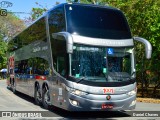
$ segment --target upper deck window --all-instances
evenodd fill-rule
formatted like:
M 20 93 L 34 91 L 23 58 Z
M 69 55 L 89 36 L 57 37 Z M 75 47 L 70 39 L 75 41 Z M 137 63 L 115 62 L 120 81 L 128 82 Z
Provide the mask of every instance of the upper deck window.
M 88 6 L 72 5 L 66 5 L 65 7 L 66 11 L 67 25 L 67 31 L 71 33 L 71 34 L 75 34 L 84 36 L 97 38 L 116 39 L 127 39 L 131 38 L 131 34 L 126 20 L 122 12 L 118 10 L 109 8 L 92 7 Z

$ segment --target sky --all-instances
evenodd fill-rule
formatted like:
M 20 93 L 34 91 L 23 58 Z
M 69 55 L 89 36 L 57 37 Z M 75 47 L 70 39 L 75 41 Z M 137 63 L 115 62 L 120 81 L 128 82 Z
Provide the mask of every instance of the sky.
M 25 12 L 23 13 L 16 13 L 16 15 L 22 19 L 29 17 L 32 9 L 34 7 L 41 7 L 36 4 L 36 2 L 37 2 L 44 7 L 47 7 L 48 9 L 52 8 L 55 4 L 57 2 L 63 3 L 67 1 L 65 0 L 0 0 L 0 7 L 4 9 L 7 9 L 7 11 L 16 12 Z M 11 6 L 11 4 L 7 6 L 7 5 L 4 4 L 4 2 L 9 2 L 13 4 Z

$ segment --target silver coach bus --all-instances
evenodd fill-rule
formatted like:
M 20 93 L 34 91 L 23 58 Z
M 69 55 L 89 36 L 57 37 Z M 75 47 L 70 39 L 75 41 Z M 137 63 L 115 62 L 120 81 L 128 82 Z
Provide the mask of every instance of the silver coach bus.
M 11 40 L 8 45 L 8 77 L 7 84 L 15 94 L 18 91 L 35 98 L 35 103 L 39 105 L 43 105 L 47 110 L 50 105 L 53 105 L 69 111 L 89 111 L 112 110 L 130 110 L 135 108 L 136 102 L 136 94 L 137 90 L 136 85 L 136 79 L 134 41 L 135 40 L 139 41 L 145 44 L 146 58 L 150 59 L 152 50 L 151 44 L 145 39 L 138 37 L 132 37 L 127 21 L 123 13 L 118 9 L 107 6 L 90 5 L 75 3 L 71 4 L 65 3 L 56 6 L 41 17 L 30 26 Z

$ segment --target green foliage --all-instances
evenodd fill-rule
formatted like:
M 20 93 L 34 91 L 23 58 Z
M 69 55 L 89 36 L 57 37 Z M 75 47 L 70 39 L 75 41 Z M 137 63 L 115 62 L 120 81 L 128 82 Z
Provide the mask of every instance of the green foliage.
M 7 16 L 0 16 L 0 35 L 2 36 L 3 40 L 8 41 L 14 36 L 18 33 L 22 31 L 22 29 L 26 28 L 25 27 L 23 21 L 21 20 L 16 16 L 14 14 L 8 13 Z
M 7 16 L 0 16 L 0 69 L 5 68 L 6 68 L 7 56 L 6 58 L 7 46 L 7 42 L 14 36 L 25 28 L 25 27 L 22 20 L 21 20 L 16 16 L 14 14 L 8 13 Z
M 35 20 L 40 17 L 43 13 L 47 11 L 47 9 L 43 8 L 32 8 L 32 20 Z
M 0 37 L 0 68 L 2 68 L 6 67 L 6 63 L 7 59 L 6 56 L 7 46 L 6 42 L 3 41 L 3 37 L 1 35 Z
M 39 6 L 41 7 L 33 8 L 32 9 L 32 16 L 31 14 L 32 21 L 36 20 L 38 18 L 44 13 L 48 10 L 47 7 L 42 6 L 42 5 L 37 2 L 35 3 Z M 57 2 L 55 4 L 57 5 L 61 3 Z

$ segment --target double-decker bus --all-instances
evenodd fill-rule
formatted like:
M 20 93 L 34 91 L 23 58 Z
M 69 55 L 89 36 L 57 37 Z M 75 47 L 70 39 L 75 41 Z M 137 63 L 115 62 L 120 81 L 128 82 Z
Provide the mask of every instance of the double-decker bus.
M 73 111 L 90 111 L 113 110 L 130 110 L 135 108 L 136 102 L 136 79 L 134 41 L 135 40 L 139 41 L 145 44 L 146 57 L 149 59 L 151 56 L 152 48 L 150 43 L 145 39 L 138 37 L 132 37 L 127 21 L 123 13 L 118 9 L 107 6 L 92 5 L 76 3 L 68 4 L 67 2 L 56 6 L 50 10 L 22 32 L 13 38 L 8 44 L 8 76 L 7 83 L 14 93 L 18 91 L 34 98 L 36 104 L 44 106 L 47 110 L 49 106 L 53 105 L 66 110 Z

